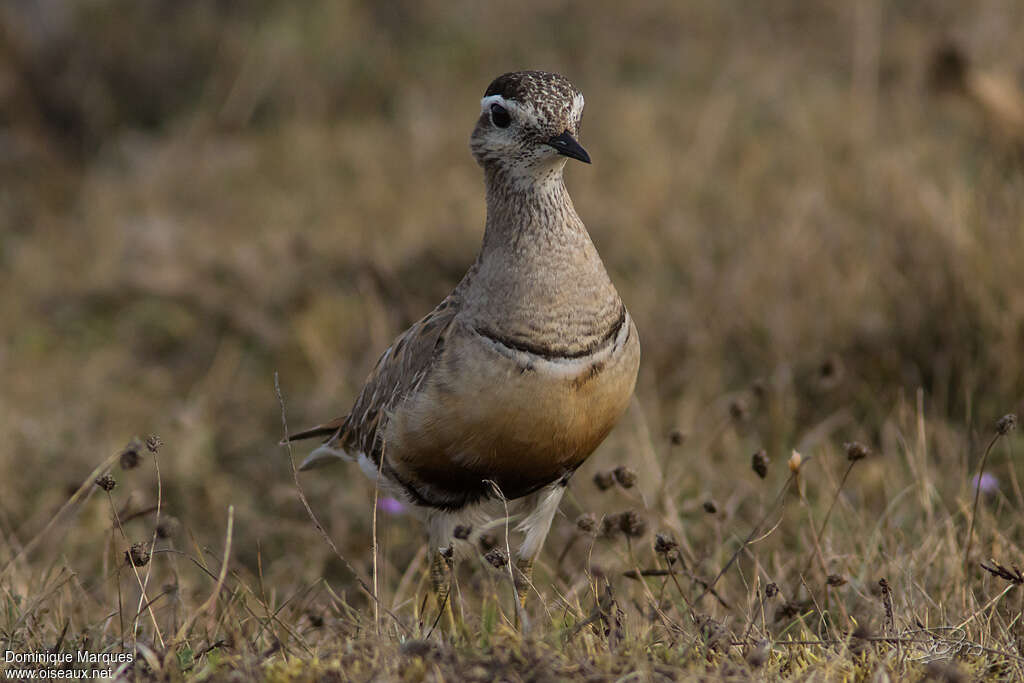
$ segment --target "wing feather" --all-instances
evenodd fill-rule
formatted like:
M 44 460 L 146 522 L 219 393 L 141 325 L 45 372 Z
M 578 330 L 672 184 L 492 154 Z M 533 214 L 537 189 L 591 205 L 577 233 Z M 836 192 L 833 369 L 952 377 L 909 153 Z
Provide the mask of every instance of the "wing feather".
M 429 372 L 444 346 L 445 338 L 458 309 L 454 295 L 448 297 L 432 311 L 399 336 L 382 355 L 368 377 L 349 414 L 325 444 L 345 451 L 364 453 L 375 463 L 379 463 L 383 431 L 392 410 L 406 397 L 415 391 Z

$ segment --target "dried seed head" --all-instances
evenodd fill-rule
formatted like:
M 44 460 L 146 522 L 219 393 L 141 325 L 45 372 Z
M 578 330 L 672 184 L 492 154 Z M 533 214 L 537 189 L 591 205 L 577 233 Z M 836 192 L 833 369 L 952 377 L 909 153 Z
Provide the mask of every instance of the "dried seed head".
M 703 508 L 706 513 L 711 514 L 715 514 L 717 511 L 717 507 L 714 501 L 709 499 L 703 503 Z
M 838 587 L 843 585 L 847 583 L 846 579 L 840 575 L 836 574 L 829 574 L 826 580 L 826 585 L 833 587 Z
M 770 460 L 765 450 L 762 449 L 752 455 L 751 466 L 754 472 L 762 479 L 766 478 L 768 465 Z
M 654 549 L 657 554 L 665 554 L 678 548 L 678 544 L 671 537 L 664 534 L 658 533 L 655 538 Z
M 755 380 L 751 385 L 751 392 L 756 399 L 761 400 L 764 398 L 767 392 L 766 386 L 762 380 Z
M 646 530 L 646 523 L 637 512 L 633 510 L 623 512 L 619 514 L 619 526 L 622 532 L 629 537 L 637 538 L 643 536 Z
M 166 539 L 176 536 L 180 529 L 181 524 L 178 519 L 172 516 L 165 516 L 158 522 L 156 529 L 157 538 Z
M 146 439 L 145 444 L 147 449 L 152 453 L 156 454 L 163 445 L 162 439 L 158 436 L 154 434 L 150 434 Z
M 788 461 L 788 466 L 791 472 L 798 473 L 802 463 L 802 458 L 801 454 L 797 450 L 793 450 L 791 455 Z
M 765 588 L 765 598 L 771 598 L 778 594 L 779 590 L 778 585 L 773 582 L 768 584 Z
M 456 525 L 453 531 L 453 535 L 455 539 L 464 540 L 468 538 L 471 534 L 472 530 L 472 526 L 468 525 Z
M 496 568 L 502 568 L 508 564 L 508 557 L 502 549 L 498 548 L 493 548 L 485 554 L 485 560 Z
M 668 437 L 671 445 L 676 446 L 683 444 L 686 438 L 684 433 L 680 429 L 676 428 L 670 431 Z
M 1007 434 L 1015 428 L 1017 423 L 1017 416 L 1014 414 L 1007 414 L 999 419 L 996 425 L 996 430 L 998 434 L 1002 436 Z
M 606 538 L 614 537 L 620 530 L 620 514 L 606 515 L 601 521 L 600 536 Z
M 604 471 L 596 472 L 593 480 L 596 487 L 601 491 L 605 491 L 613 487 L 615 483 L 615 479 L 612 472 Z
M 497 546 L 497 540 L 493 534 L 487 533 L 482 533 L 478 538 L 478 543 L 481 551 L 485 553 Z
M 849 461 L 854 462 L 865 458 L 869 453 L 868 447 L 858 442 L 854 441 L 843 444 L 846 452 L 846 456 Z
M 836 354 L 832 354 L 819 365 L 818 372 L 816 380 L 819 391 L 826 392 L 830 391 L 842 384 L 845 375 L 844 366 L 841 358 Z
M 150 560 L 150 553 L 146 543 L 140 542 L 132 545 L 129 550 L 125 551 L 125 562 L 136 567 L 145 566 Z
M 105 474 L 96 479 L 94 483 L 100 488 L 105 491 L 108 492 L 114 489 L 116 485 L 115 479 L 109 474 Z
M 132 440 L 122 451 L 120 455 L 120 465 L 122 469 L 127 470 L 132 469 L 138 466 L 140 458 L 140 452 L 141 446 L 137 440 Z
M 823 382 L 836 382 L 841 377 L 843 370 L 843 364 L 841 359 L 837 354 L 832 354 L 819 365 L 819 379 Z
M 635 485 L 637 478 L 636 472 L 632 469 L 624 466 L 618 466 L 613 471 L 613 475 L 618 484 L 625 489 L 631 488 Z
M 597 518 L 595 514 L 587 512 L 589 513 L 582 513 L 576 520 L 577 529 L 584 534 L 594 534 L 597 529 Z

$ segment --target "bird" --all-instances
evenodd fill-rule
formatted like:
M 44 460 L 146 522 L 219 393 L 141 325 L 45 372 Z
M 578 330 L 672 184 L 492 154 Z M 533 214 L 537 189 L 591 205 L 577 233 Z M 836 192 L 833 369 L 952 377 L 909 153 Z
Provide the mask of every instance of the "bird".
M 355 462 L 382 490 L 409 504 L 426 525 L 434 592 L 443 606 L 449 591 L 455 528 L 480 518 L 488 504 L 512 502 L 522 510 L 517 529 L 524 535 L 514 558 L 516 585 L 525 588 L 570 478 L 612 430 L 631 402 L 640 363 L 639 334 L 569 196 L 562 174 L 568 160 L 592 163 L 579 141 L 584 95 L 563 75 L 541 71 L 517 71 L 497 76 L 485 91 L 470 142 L 471 153 L 484 172 L 486 218 L 482 244 L 474 262 L 452 292 L 428 314 L 398 336 L 373 367 L 350 411 L 340 418 L 287 437 L 287 441 L 327 437 L 299 466 L 306 471 L 339 460 Z

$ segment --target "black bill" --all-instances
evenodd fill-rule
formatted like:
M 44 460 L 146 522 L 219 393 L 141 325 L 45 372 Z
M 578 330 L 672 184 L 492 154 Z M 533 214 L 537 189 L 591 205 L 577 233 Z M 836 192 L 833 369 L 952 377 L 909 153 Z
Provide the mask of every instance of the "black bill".
M 586 151 L 573 137 L 568 130 L 561 134 L 548 139 L 547 144 L 556 149 L 560 154 L 590 164 L 591 160 L 589 155 Z

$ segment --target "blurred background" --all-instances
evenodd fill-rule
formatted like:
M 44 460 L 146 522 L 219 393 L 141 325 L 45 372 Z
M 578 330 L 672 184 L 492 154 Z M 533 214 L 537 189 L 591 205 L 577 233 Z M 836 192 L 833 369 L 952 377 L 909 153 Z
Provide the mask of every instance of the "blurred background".
M 158 434 L 162 511 L 181 522 L 176 543 L 220 550 L 228 504 L 235 505 L 234 557 L 240 571 L 255 571 L 259 554 L 267 582 L 279 589 L 325 575 L 344 591 L 352 582 L 307 520 L 291 481 L 273 378 L 278 374 L 292 431 L 345 413 L 381 350 L 452 288 L 475 257 L 484 223 L 483 180 L 467 149 L 483 90 L 500 73 L 530 67 L 564 73 L 587 95 L 582 140 L 595 162 L 566 170 L 571 195 L 640 329 L 644 355 L 636 400 L 628 416 L 582 472 L 551 538 L 567 537 L 577 512 L 648 503 L 657 490 L 674 501 L 685 528 L 708 495 L 719 500 L 724 522 L 747 510 L 761 482 L 749 470 L 750 454 L 764 447 L 773 458 L 772 482 L 783 481 L 790 448 L 827 452 L 856 437 L 887 458 L 919 419 L 928 421 L 928 455 L 962 489 L 996 418 L 1024 408 L 1024 175 L 1021 162 L 1024 114 L 1014 109 L 1024 60 L 1024 3 L 1005 0 L 914 2 L 546 2 L 212 2 L 197 0 L 8 0 L 0 8 L 0 504 L 3 561 L 41 530 L 94 467 L 138 435 Z M 152 534 L 152 517 L 141 513 L 125 524 L 127 540 L 111 533 L 109 505 L 96 490 L 69 529 L 52 533 L 27 562 L 67 562 L 89 591 L 101 591 L 101 563 Z M 372 489 L 354 469 L 340 467 L 303 478 L 312 503 L 352 564 L 368 572 Z M 144 449 L 142 468 L 114 467 L 113 505 L 126 514 L 151 508 L 158 492 L 154 469 Z M 619 463 L 638 469 L 645 498 L 605 504 L 588 480 Z M 419 546 L 416 524 L 386 516 L 390 578 L 396 580 Z M 884 463 L 863 471 L 862 497 L 887 476 Z M 182 571 L 181 588 L 206 596 L 210 582 Z M 698 557 L 702 530 L 689 526 Z

